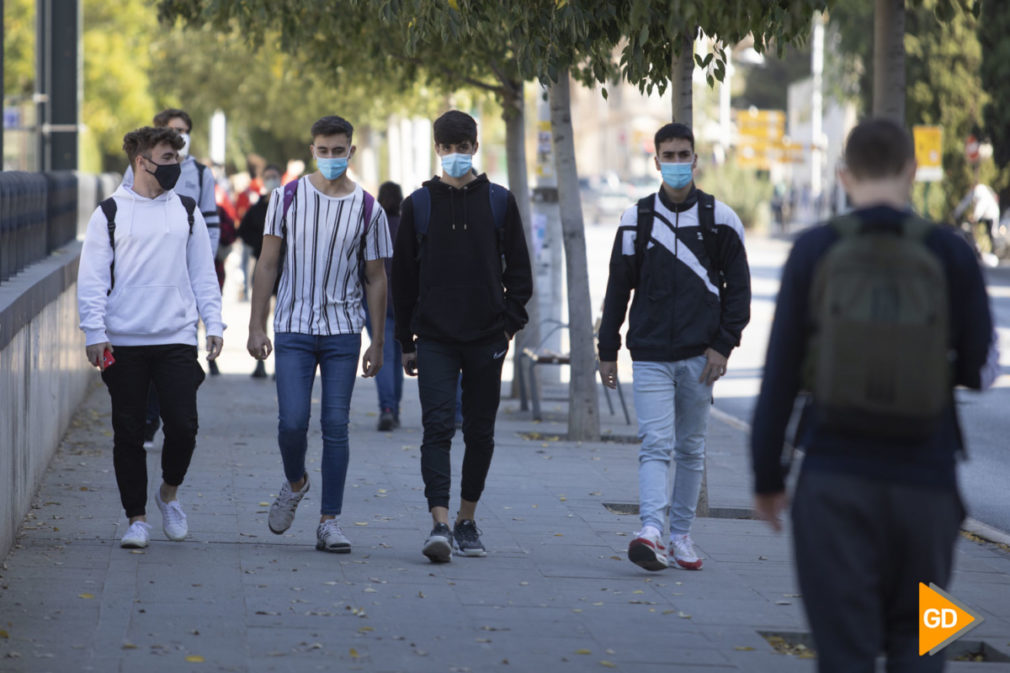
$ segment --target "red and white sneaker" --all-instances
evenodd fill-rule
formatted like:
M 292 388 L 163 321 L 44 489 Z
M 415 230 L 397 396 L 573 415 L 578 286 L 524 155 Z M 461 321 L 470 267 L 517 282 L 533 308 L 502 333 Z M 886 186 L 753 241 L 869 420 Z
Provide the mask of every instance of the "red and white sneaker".
M 700 570 L 702 566 L 702 561 L 698 556 L 695 550 L 693 543 L 689 534 L 671 537 L 670 543 L 673 559 L 677 565 L 684 569 L 695 570 Z
M 645 570 L 658 571 L 666 569 L 669 565 L 666 549 L 663 545 L 659 531 L 648 525 L 637 533 L 635 538 L 630 543 L 628 549 L 628 559 Z

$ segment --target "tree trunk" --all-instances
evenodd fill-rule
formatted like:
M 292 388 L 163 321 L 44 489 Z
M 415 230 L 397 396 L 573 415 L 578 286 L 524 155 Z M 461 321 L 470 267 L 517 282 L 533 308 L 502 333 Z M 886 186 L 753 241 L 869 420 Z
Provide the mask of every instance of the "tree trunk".
M 566 260 L 566 276 L 568 288 L 568 319 L 571 350 L 569 397 L 568 440 L 598 441 L 600 434 L 599 404 L 597 393 L 596 358 L 593 334 L 584 227 L 575 157 L 571 114 L 569 73 L 566 69 L 550 87 L 551 126 L 555 158 L 563 241 Z
M 873 117 L 885 117 L 903 125 L 905 120 L 906 78 L 904 41 L 905 25 L 905 0 L 875 0 L 874 38 L 873 103 Z
M 506 94 L 503 101 L 503 117 L 506 127 L 506 157 L 509 187 L 515 198 L 523 224 L 524 231 L 528 245 L 533 246 L 532 220 L 527 169 L 525 137 L 525 105 L 522 82 L 511 82 L 506 84 Z M 534 293 L 526 307 L 529 318 L 528 325 L 516 335 L 513 353 L 513 377 L 510 397 L 515 398 L 519 396 L 522 377 L 520 370 L 521 354 L 524 347 L 536 348 L 540 341 L 540 327 L 539 302 L 535 285 Z M 531 268 L 535 268 L 535 260 L 531 259 Z
M 686 125 L 693 128 L 693 81 L 694 59 L 694 33 L 677 38 L 680 44 L 679 53 L 673 54 L 671 77 L 672 105 L 672 120 Z

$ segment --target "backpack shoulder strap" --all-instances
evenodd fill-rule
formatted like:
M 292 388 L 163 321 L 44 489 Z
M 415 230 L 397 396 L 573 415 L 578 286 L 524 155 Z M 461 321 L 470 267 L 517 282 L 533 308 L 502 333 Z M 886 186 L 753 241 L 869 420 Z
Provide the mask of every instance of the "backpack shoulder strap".
M 654 203 L 655 195 L 652 194 L 640 199 L 637 204 L 636 236 L 634 245 L 636 268 L 636 275 L 640 275 L 647 247 L 651 236 L 654 218 Z
M 207 167 L 199 161 L 195 161 L 197 171 L 198 175 L 198 198 L 202 203 L 203 187 L 203 180 L 205 171 Z
M 375 200 L 373 196 L 366 190 L 363 190 L 363 207 L 364 223 L 362 233 L 359 241 L 358 256 L 358 262 L 359 274 L 363 284 L 367 283 L 367 277 L 365 273 L 365 253 L 367 242 L 367 235 L 370 227 Z
M 115 228 L 116 230 L 115 218 L 117 210 L 117 205 L 113 197 L 102 200 L 99 205 L 107 221 L 107 228 L 110 246 L 113 254 L 112 260 L 110 263 L 110 287 L 107 294 L 111 294 L 115 280 L 114 276 L 115 256 Z
M 858 235 L 862 228 L 862 221 L 856 216 L 846 212 L 845 214 L 837 215 L 828 220 L 828 226 L 834 229 L 840 237 L 846 238 Z
M 421 187 L 414 191 L 410 196 L 413 208 L 413 221 L 415 232 L 419 242 L 427 235 L 430 216 L 431 202 L 430 193 L 426 187 Z
M 189 234 L 192 235 L 194 223 L 194 212 L 196 208 L 196 201 L 191 197 L 183 195 L 179 195 L 179 197 L 186 210 L 189 228 Z
M 295 179 L 287 183 L 283 189 L 282 214 L 282 220 L 281 224 L 282 230 L 282 238 L 286 241 L 287 225 L 287 215 L 296 195 L 299 179 Z
M 503 257 L 505 248 L 505 222 L 508 204 L 508 199 L 509 191 L 504 187 L 495 183 L 489 183 L 489 200 L 495 229 L 499 255 Z
M 717 277 L 721 279 L 723 271 L 719 266 L 718 241 L 718 231 L 716 226 L 714 213 L 715 207 L 715 197 L 698 189 L 698 201 L 697 201 L 699 224 L 707 257 Z

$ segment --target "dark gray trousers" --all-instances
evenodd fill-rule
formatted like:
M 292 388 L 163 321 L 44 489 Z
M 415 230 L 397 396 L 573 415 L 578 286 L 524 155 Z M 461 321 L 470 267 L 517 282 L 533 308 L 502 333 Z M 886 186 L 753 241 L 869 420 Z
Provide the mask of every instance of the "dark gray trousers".
M 965 512 L 957 492 L 894 484 L 830 471 L 804 470 L 799 477 L 792 508 L 795 561 L 805 609 L 816 647 L 819 673 L 873 673 L 877 656 L 885 653 L 888 673 L 943 671 L 943 651 L 934 656 L 918 656 L 918 582 L 946 587 L 951 577 L 953 550 Z

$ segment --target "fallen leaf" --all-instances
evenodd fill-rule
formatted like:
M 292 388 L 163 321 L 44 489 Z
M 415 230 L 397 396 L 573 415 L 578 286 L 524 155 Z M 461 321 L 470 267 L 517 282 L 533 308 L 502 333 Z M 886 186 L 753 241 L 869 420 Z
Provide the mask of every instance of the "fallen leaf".
M 81 593 L 80 595 L 79 593 L 79 598 L 86 599 L 93 599 L 94 597 L 95 596 L 89 593 Z
M 587 649 L 579 649 L 575 651 L 576 656 L 577 655 L 589 655 L 591 654 L 591 650 Z
M 350 648 L 349 653 L 352 658 L 356 659 L 360 656 L 358 652 L 355 648 Z
M 0 629 L 0 638 L 7 639 L 9 638 L 9 634 L 6 630 Z
M 615 663 L 608 660 L 601 660 L 599 665 L 609 668 L 617 668 L 616 664 Z
M 368 524 L 368 522 L 355 522 L 355 525 L 358 526 L 367 526 Z
M 121 647 L 121 649 L 125 650 L 129 650 L 138 649 L 138 645 L 131 643 L 124 643 Z
M 692 616 L 688 614 L 683 612 L 684 611 L 680 611 L 677 613 L 679 618 L 686 619 L 690 619 L 691 617 Z
M 271 506 L 270 505 L 270 503 L 265 501 L 263 501 L 258 503 L 258 506 L 265 507 Z
M 733 648 L 735 649 L 733 650 L 740 651 L 754 651 L 755 649 L 754 647 L 748 646 L 738 646 Z
M 374 631 L 374 628 L 369 626 L 365 626 L 358 629 L 359 634 L 360 633 L 365 633 Z
M 192 663 L 201 663 L 205 661 L 204 657 L 199 655 L 189 655 L 185 657 L 185 661 Z

